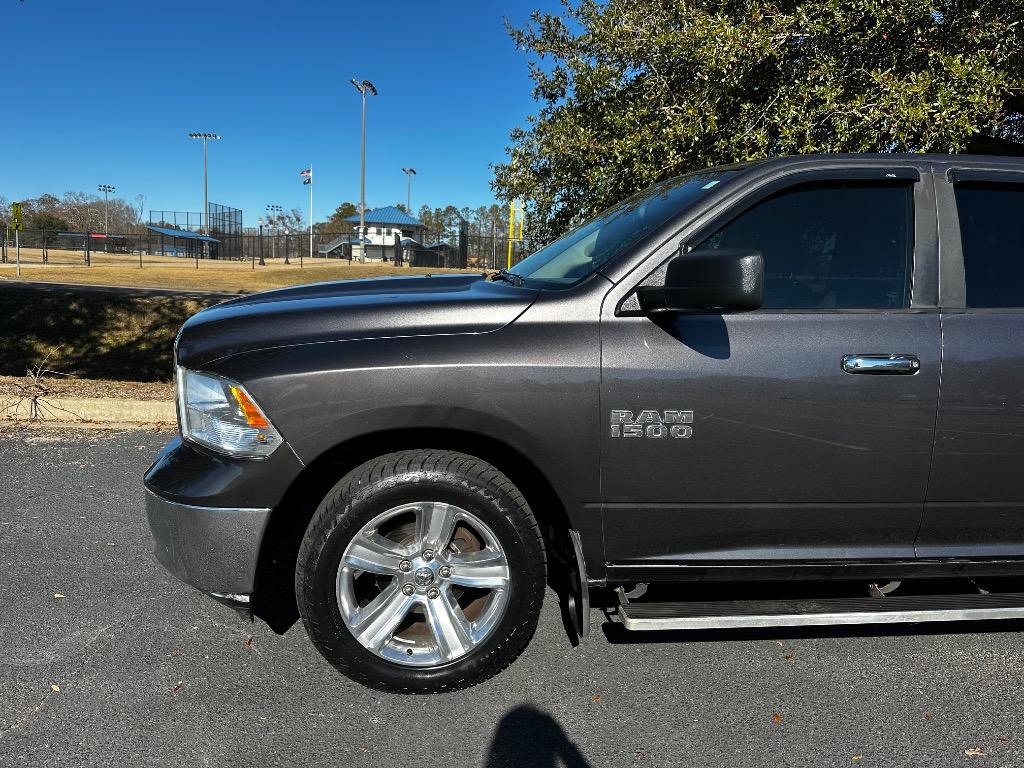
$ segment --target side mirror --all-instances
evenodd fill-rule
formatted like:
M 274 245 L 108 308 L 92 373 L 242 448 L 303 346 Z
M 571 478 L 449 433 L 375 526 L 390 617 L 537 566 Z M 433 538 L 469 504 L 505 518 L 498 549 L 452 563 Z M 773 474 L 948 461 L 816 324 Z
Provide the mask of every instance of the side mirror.
M 759 251 L 745 249 L 696 250 L 677 255 L 668 262 L 664 286 L 645 286 L 637 289 L 636 294 L 641 310 L 646 313 L 719 313 L 754 310 L 761 306 L 763 299 L 764 277 L 763 257 Z

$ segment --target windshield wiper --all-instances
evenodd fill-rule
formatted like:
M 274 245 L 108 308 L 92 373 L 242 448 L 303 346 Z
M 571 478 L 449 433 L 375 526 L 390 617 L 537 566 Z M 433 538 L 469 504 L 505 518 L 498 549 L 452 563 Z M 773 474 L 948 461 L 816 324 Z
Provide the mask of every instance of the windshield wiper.
M 503 280 L 520 288 L 523 284 L 523 277 L 517 274 L 511 272 L 506 269 L 502 269 L 497 272 L 492 274 L 491 277 L 491 281 Z

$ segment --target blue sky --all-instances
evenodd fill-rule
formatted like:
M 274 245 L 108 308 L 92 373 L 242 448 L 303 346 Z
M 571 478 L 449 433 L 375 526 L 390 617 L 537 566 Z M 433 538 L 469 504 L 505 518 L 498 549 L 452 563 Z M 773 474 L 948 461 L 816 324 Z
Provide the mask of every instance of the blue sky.
M 308 194 L 297 173 L 312 161 L 316 177 L 315 219 L 323 220 L 340 200 L 359 201 L 359 96 L 348 80 L 353 76 L 372 80 L 381 94 L 368 102 L 367 205 L 376 207 L 406 200 L 406 178 L 400 168 L 414 166 L 413 204 L 476 206 L 491 203 L 489 163 L 502 161 L 509 130 L 535 111 L 525 53 L 516 50 L 502 22 L 524 23 L 532 9 L 557 9 L 557 0 L 500 3 L 489 0 L 353 2 L 322 0 L 317 2 L 112 0 L 2 0 L 6 114 L 0 124 L 0 194 L 12 200 L 74 189 L 94 193 L 99 183 L 116 184 L 118 197 L 146 196 L 145 209 L 201 210 L 202 205 L 201 144 L 186 137 L 189 131 L 217 132 L 224 138 L 210 147 L 210 200 L 243 208 L 247 225 L 253 224 L 268 202 L 307 210 Z

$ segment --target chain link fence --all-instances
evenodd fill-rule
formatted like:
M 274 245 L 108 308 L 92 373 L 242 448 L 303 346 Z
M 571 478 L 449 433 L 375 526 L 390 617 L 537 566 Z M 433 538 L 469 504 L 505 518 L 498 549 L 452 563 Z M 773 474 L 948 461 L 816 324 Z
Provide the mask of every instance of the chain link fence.
M 25 265 L 122 265 L 143 268 L 150 266 L 199 268 L 203 262 L 249 262 L 255 267 L 266 264 L 303 266 L 309 260 L 346 260 L 350 262 L 382 263 L 409 267 L 488 270 L 499 269 L 518 262 L 523 256 L 521 243 L 498 236 L 467 231 L 443 232 L 425 232 L 420 241 L 396 236 L 388 243 L 372 236 L 361 244 L 355 228 L 336 231 L 314 231 L 311 241 L 309 231 L 286 233 L 246 229 L 239 234 L 227 234 L 213 230 L 209 239 L 198 238 L 195 232 L 165 228 L 160 232 L 146 228 L 132 233 L 68 232 L 37 230 L 7 231 L 0 247 L 0 264 L 18 261 Z

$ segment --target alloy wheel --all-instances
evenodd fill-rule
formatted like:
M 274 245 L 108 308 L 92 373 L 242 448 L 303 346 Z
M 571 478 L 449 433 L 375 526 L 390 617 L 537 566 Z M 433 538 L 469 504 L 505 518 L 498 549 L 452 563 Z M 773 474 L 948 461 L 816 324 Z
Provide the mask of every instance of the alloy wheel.
M 506 555 L 496 536 L 476 515 L 455 505 L 434 501 L 422 501 L 391 508 L 366 524 L 348 544 L 339 564 L 336 586 L 337 603 L 346 627 L 362 646 L 389 661 L 407 666 L 433 666 L 459 660 L 488 638 L 500 620 L 508 601 L 510 575 Z

